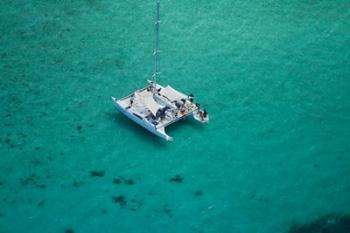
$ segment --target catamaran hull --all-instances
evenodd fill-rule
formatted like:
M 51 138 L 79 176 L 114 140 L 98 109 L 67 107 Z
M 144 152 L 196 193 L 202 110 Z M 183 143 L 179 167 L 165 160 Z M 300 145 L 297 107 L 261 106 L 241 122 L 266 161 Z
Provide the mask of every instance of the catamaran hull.
M 173 138 L 168 135 L 165 133 L 165 129 L 164 127 L 158 128 L 155 127 L 146 122 L 142 119 L 141 119 L 130 112 L 118 103 L 118 99 L 117 101 L 116 98 L 112 97 L 112 100 L 115 107 L 122 113 L 130 119 L 141 126 L 149 131 L 154 134 L 168 141 L 173 141 Z

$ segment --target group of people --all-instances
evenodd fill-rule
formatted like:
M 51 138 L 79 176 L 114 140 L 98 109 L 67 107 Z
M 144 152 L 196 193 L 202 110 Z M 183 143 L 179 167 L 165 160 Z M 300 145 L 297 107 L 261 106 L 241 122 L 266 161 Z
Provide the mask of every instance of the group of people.
M 206 109 L 201 110 L 200 106 L 197 102 L 196 104 L 197 109 L 197 113 L 202 121 L 203 121 L 207 118 L 208 114 L 206 110 Z
M 166 112 L 170 109 L 172 109 L 168 106 L 165 106 L 165 107 L 158 109 L 158 111 L 156 113 L 156 119 L 161 119 L 161 120 L 165 118 L 166 116 Z
M 158 94 L 160 92 L 162 88 L 160 88 L 156 90 L 156 86 L 152 83 L 152 84 L 148 86 L 146 90 L 149 92 L 155 92 L 155 90 Z
M 188 104 L 186 99 L 181 99 L 180 101 L 177 100 L 173 102 L 176 108 L 175 110 L 173 107 L 167 106 L 164 107 L 159 109 L 156 114 L 155 119 L 158 120 L 162 120 L 167 117 L 167 112 L 172 111 L 173 116 L 178 117 L 179 112 L 180 113 L 182 117 L 184 115 L 189 111 L 188 106 L 186 103 Z M 192 99 L 189 98 L 189 99 L 192 103 L 193 99 L 193 95 L 191 95 Z
M 200 119 L 203 121 L 207 118 L 208 114 L 206 110 L 204 109 L 203 111 L 199 109 L 198 108 Z
M 178 110 L 182 115 L 185 114 L 186 110 L 185 103 L 186 105 L 186 100 L 184 99 L 182 99 L 179 101 L 176 100 L 174 104 L 175 104 L 175 105 Z
M 135 94 L 132 94 L 130 98 L 130 101 L 129 106 L 126 107 L 126 109 L 128 109 L 132 107 L 135 97 Z
M 190 112 L 193 108 L 194 95 L 190 94 L 187 98 L 187 99 L 183 98 L 179 100 L 176 100 L 172 103 L 175 105 L 176 109 L 172 108 L 174 107 L 166 106 L 157 110 L 155 117 L 149 110 L 149 114 L 146 117 L 146 119 L 156 125 L 160 121 L 166 118 L 168 112 L 171 110 L 173 115 L 178 118 L 178 114 L 182 114 L 180 115 L 183 116 L 188 112 Z M 208 114 L 206 110 L 201 110 L 200 106 L 197 102 L 195 105 L 197 109 L 197 113 L 201 120 L 204 121 L 207 117 Z M 133 105 L 134 101 L 135 95 L 133 94 L 130 99 L 130 105 L 126 108 L 130 108 Z M 147 91 L 153 92 L 155 87 L 156 86 L 150 85 L 151 86 L 147 87 Z M 157 90 L 158 94 L 161 89 Z

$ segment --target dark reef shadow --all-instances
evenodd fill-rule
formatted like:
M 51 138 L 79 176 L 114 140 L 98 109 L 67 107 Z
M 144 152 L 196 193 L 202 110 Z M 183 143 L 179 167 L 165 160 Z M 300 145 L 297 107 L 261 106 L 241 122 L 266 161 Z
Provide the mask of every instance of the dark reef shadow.
M 291 225 L 289 231 L 288 229 L 288 233 L 349 233 L 350 231 L 350 215 L 334 214 L 327 214 L 329 215 L 322 216 L 309 222 L 302 224 L 295 224 Z

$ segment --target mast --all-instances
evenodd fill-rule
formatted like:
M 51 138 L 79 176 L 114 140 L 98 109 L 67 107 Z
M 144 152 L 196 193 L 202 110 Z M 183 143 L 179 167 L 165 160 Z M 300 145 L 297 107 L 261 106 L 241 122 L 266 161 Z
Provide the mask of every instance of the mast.
M 154 57 L 154 64 L 153 81 L 154 85 L 156 88 L 157 78 L 160 74 L 160 69 L 159 52 L 160 52 L 159 47 L 159 36 L 160 18 L 160 12 L 159 14 L 160 6 L 160 0 L 156 0 L 156 8 L 155 27 L 155 38 L 153 55 Z

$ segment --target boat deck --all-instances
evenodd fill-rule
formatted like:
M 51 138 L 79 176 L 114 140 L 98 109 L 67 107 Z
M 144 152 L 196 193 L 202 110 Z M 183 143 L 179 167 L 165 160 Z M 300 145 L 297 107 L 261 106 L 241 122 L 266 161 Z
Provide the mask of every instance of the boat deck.
M 177 96 L 181 99 L 176 99 L 172 101 L 169 97 L 165 95 L 161 95 L 161 92 L 154 94 L 151 90 L 146 88 L 141 89 L 118 101 L 119 104 L 133 114 L 147 121 L 152 124 L 157 128 L 165 127 L 191 114 L 199 108 L 193 103 L 189 101 L 187 96 Z M 166 109 L 163 114 L 157 111 L 164 108 Z M 157 85 L 158 90 L 164 88 L 159 85 Z M 182 98 L 185 101 L 181 101 Z M 176 101 L 177 103 L 178 106 L 176 106 Z
M 172 139 L 165 132 L 165 127 L 191 115 L 194 115 L 194 119 L 204 122 L 204 119 L 199 120 L 198 113 L 200 113 L 200 109 L 198 105 L 193 102 L 193 97 L 181 93 L 169 86 L 165 87 L 158 84 L 154 86 L 151 82 L 151 85 L 138 90 L 131 94 L 119 100 L 113 97 L 112 100 L 117 108 L 131 119 L 150 131 L 168 140 Z

